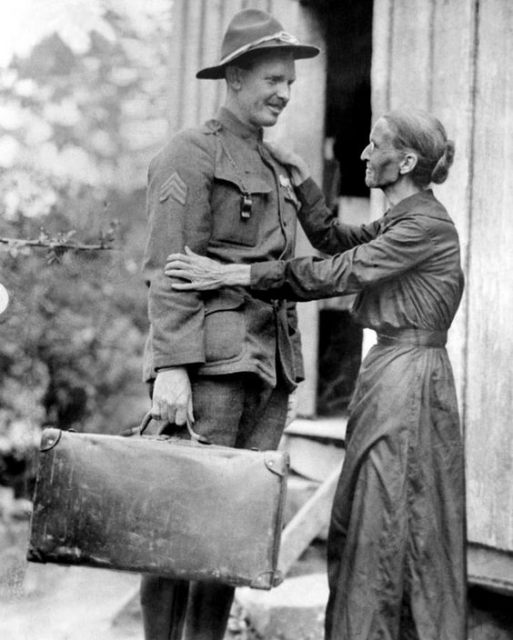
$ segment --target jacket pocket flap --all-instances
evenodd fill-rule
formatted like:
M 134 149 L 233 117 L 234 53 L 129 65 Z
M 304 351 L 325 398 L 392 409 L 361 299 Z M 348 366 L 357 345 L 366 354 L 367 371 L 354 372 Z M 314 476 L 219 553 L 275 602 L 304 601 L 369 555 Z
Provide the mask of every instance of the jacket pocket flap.
M 244 304 L 244 296 L 236 291 L 225 290 L 215 292 L 210 296 L 205 298 L 205 316 L 218 311 L 236 310 Z
M 218 167 L 215 172 L 214 177 L 216 180 L 230 183 L 236 186 L 241 192 L 258 193 L 270 193 L 272 190 L 272 186 L 259 176 L 245 175 L 242 178 L 244 185 L 243 185 L 240 177 L 228 167 Z

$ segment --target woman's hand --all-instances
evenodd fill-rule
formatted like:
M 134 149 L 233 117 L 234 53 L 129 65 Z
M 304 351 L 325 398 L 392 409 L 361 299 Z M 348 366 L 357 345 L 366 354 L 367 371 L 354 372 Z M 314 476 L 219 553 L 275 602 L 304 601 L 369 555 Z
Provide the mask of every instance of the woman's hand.
M 311 175 L 307 164 L 299 155 L 273 142 L 266 142 L 266 145 L 271 153 L 277 161 L 289 167 L 291 171 L 291 175 L 292 181 L 295 186 L 299 186 L 303 182 Z
M 250 282 L 250 266 L 237 264 L 229 265 L 224 265 L 214 260 L 197 254 L 185 246 L 185 253 L 177 253 L 168 255 L 164 271 L 165 275 L 187 281 L 180 283 L 173 283 L 172 288 L 178 290 L 212 290 L 219 289 L 225 286 L 248 286 Z
M 215 261 L 195 253 L 185 246 L 185 254 L 179 253 L 168 255 L 164 272 L 166 276 L 182 279 L 189 282 L 177 283 L 173 283 L 172 288 L 180 290 L 209 290 L 218 289 L 223 286 L 222 275 L 223 265 Z

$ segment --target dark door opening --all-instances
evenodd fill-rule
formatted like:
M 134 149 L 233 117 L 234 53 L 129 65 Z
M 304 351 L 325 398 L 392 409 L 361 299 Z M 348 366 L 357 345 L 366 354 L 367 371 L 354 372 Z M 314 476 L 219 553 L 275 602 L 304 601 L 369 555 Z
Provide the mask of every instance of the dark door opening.
M 327 60 L 327 80 L 325 142 L 324 191 L 328 203 L 344 221 L 353 224 L 366 223 L 369 218 L 369 191 L 364 182 L 364 166 L 359 157 L 368 141 L 371 124 L 371 73 L 373 0 L 310 0 L 304 3 L 316 14 L 324 31 Z M 351 301 L 347 296 L 320 303 L 319 330 L 317 414 L 321 416 L 343 415 L 348 407 L 361 361 L 362 343 L 362 329 L 354 323 L 349 312 Z

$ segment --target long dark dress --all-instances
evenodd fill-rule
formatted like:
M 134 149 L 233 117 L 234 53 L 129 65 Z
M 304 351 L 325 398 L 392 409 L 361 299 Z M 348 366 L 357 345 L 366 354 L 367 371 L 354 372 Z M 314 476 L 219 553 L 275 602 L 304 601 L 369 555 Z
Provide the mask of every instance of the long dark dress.
M 328 571 L 330 595 L 326 616 L 326 640 L 393 640 L 407 638 L 426 640 L 466 640 L 466 610 L 464 458 L 453 374 L 445 347 L 446 334 L 459 305 L 463 289 L 458 236 L 451 218 L 429 189 L 405 199 L 375 222 L 358 228 L 341 224 L 325 209 L 321 194 L 310 180 L 299 190 L 302 203 L 301 221 L 315 245 L 327 253 L 344 252 L 327 259 L 301 258 L 286 262 L 252 265 L 251 287 L 277 297 L 304 300 L 355 293 L 354 317 L 364 326 L 376 330 L 379 340 L 363 361 L 350 409 L 345 460 L 334 501 L 328 545 Z

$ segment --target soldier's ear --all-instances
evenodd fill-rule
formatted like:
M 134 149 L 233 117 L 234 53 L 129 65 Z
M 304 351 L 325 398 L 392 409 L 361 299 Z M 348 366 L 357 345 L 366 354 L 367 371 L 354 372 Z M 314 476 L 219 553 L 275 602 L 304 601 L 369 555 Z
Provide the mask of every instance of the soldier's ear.
M 240 90 L 242 83 L 242 69 L 239 67 L 231 65 L 226 68 L 225 75 L 226 81 L 229 87 L 236 91 Z

